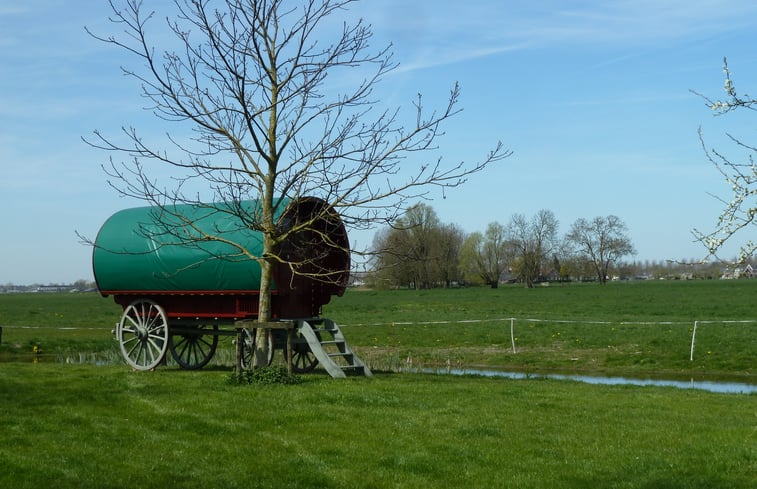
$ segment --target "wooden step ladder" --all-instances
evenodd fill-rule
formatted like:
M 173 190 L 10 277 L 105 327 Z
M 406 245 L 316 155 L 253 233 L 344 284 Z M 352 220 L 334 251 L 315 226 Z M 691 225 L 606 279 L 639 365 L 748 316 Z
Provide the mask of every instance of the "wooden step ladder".
M 350 347 L 341 331 L 333 320 L 325 318 L 314 318 L 316 319 L 298 320 L 297 329 L 300 336 L 307 341 L 311 351 L 323 368 L 334 378 L 344 378 L 349 374 L 353 375 L 372 376 L 370 369 L 354 352 Z

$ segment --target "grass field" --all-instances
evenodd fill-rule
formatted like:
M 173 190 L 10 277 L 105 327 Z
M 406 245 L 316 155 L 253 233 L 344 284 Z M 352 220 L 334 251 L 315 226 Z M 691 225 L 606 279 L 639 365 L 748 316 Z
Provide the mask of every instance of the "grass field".
M 355 349 L 377 369 L 388 370 L 442 366 L 488 366 L 530 371 L 551 370 L 650 375 L 708 374 L 750 377 L 756 375 L 757 327 L 757 280 L 717 281 L 658 281 L 611 283 L 604 287 L 593 284 L 556 285 L 531 289 L 516 286 L 418 291 L 373 291 L 351 290 L 324 307 L 324 315 L 337 320 Z M 5 326 L 0 354 L 30 353 L 35 345 L 44 353 L 61 359 L 118 358 L 117 347 L 110 332 L 122 312 L 111 299 L 92 294 L 0 294 L 0 326 Z M 230 365 L 233 354 L 230 340 L 224 337 L 217 363 Z M 693 362 L 689 359 L 694 322 L 698 322 Z
M 657 387 L 605 386 L 539 379 L 520 380 L 406 373 L 421 366 L 446 365 L 446 361 L 527 369 L 600 370 L 606 373 L 726 373 L 754 379 L 757 323 L 721 323 L 753 320 L 757 281 L 712 281 L 555 286 L 529 290 L 516 287 L 422 291 L 350 291 L 327 306 L 323 314 L 338 321 L 360 353 L 382 367 L 373 378 L 331 379 L 322 374 L 307 375 L 300 385 L 241 386 L 229 384 L 230 368 L 221 366 L 192 372 L 164 366 L 153 372 L 132 372 L 120 360 L 97 362 L 118 349 L 110 332 L 121 312 L 113 302 L 93 294 L 0 295 L 0 323 L 3 327 L 0 369 L 0 487 L 113 488 L 129 487 L 320 488 L 570 488 L 696 489 L 757 487 L 757 396 Z M 692 322 L 703 321 L 698 332 L 696 362 L 688 362 Z M 510 350 L 510 317 L 517 335 L 517 354 Z M 31 362 L 34 345 L 43 352 L 40 363 Z M 58 363 L 78 356 L 87 364 Z
M 511 286 L 494 289 L 481 288 L 420 291 L 364 292 L 352 291 L 325 307 L 325 314 L 343 324 L 348 338 L 356 344 L 367 348 L 362 351 L 369 358 L 395 355 L 395 361 L 427 365 L 452 364 L 496 366 L 529 370 L 548 369 L 628 373 L 725 373 L 755 375 L 757 342 L 757 317 L 753 305 L 757 299 L 757 281 L 705 281 L 677 282 L 649 281 L 609 284 L 604 287 L 593 284 L 553 286 L 533 289 Z M 690 361 L 691 336 L 695 321 L 704 322 L 698 326 L 694 362 Z M 509 318 L 517 318 L 511 338 Z M 511 352 L 514 341 L 517 353 Z M 732 323 L 722 321 L 756 321 Z
M 226 381 L 229 373 L 212 369 L 199 372 L 159 369 L 154 372 L 132 372 L 123 367 L 14 363 L 0 365 L 0 437 L 0 487 L 113 488 L 133 487 L 314 488 L 579 488 L 700 489 L 757 487 L 757 397 L 679 389 L 589 385 L 564 381 L 499 379 L 408 374 L 380 374 L 374 377 L 334 380 L 321 375 L 306 376 L 303 384 L 292 386 L 231 386 Z

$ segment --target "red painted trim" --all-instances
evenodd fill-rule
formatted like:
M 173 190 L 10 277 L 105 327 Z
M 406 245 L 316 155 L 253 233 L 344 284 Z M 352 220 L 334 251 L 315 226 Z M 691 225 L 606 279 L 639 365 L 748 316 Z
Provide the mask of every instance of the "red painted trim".
M 104 296 L 112 295 L 131 296 L 173 295 L 181 295 L 202 296 L 206 295 L 219 296 L 259 296 L 259 290 L 101 290 L 100 294 Z M 271 295 L 277 295 L 277 291 L 273 290 Z

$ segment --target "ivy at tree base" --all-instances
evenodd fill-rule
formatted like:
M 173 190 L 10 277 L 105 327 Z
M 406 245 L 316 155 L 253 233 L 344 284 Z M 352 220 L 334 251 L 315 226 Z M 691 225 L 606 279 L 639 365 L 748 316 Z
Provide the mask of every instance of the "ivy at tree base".
M 289 373 L 285 367 L 277 366 L 267 366 L 252 369 L 248 369 L 230 374 L 229 379 L 229 383 L 239 385 L 253 384 L 262 385 L 293 385 L 302 383 L 301 377 Z

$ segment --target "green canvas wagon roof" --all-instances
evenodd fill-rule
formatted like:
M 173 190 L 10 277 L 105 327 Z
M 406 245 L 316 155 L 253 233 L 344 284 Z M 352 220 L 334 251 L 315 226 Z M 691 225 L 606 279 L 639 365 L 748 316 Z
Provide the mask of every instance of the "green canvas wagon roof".
M 241 251 L 253 256 L 261 256 L 263 244 L 262 233 L 251 229 L 250 224 L 259 208 L 259 201 L 244 201 L 233 204 L 229 203 L 132 208 L 117 212 L 104 223 L 97 236 L 93 253 L 93 268 L 96 281 L 101 291 L 200 291 L 255 290 L 260 287 L 260 264 Z M 292 201 L 280 199 L 276 212 L 276 219 L 280 218 Z M 240 218 L 239 214 L 250 217 L 249 223 Z

